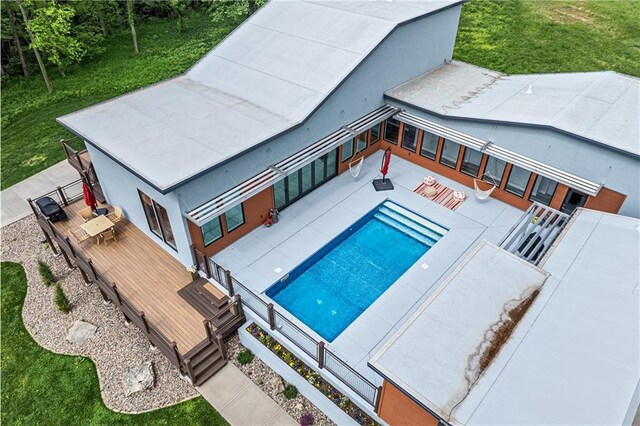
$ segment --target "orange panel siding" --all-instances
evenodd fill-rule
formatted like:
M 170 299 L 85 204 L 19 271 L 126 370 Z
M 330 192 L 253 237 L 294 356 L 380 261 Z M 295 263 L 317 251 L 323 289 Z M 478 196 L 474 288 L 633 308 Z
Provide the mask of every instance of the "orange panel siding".
M 383 384 L 382 392 L 378 408 L 378 415 L 391 426 L 404 425 L 437 426 L 438 420 L 427 411 L 408 397 L 394 386 L 385 380 Z
M 589 197 L 585 203 L 585 207 L 591 209 L 612 213 L 618 213 L 627 196 L 607 188 L 602 188 L 596 197 Z

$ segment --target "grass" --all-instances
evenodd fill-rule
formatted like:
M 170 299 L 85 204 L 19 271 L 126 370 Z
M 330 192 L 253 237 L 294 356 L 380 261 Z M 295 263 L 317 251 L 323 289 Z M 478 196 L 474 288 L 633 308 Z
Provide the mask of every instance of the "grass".
M 9 425 L 131 425 L 136 424 L 171 425 L 227 425 L 226 421 L 201 397 L 166 408 L 138 415 L 121 414 L 110 410 L 102 402 L 97 374 L 93 362 L 88 358 L 54 354 L 40 347 L 27 332 L 22 321 L 21 311 L 27 289 L 25 272 L 21 265 L 3 261 L 1 265 L 1 281 L 2 285 L 1 300 L 2 327 L 1 332 L 1 423 Z
M 1 188 L 4 189 L 64 159 L 64 153 L 59 143 L 60 138 L 68 138 L 73 135 L 55 122 L 55 118 L 93 104 L 182 73 L 199 59 L 227 34 L 233 28 L 215 27 L 206 12 L 197 10 L 187 14 L 185 21 L 187 27 L 183 33 L 178 33 L 174 19 L 151 20 L 140 25 L 138 29 L 140 55 L 133 55 L 130 32 L 123 28 L 116 31 L 105 40 L 106 51 L 97 57 L 68 71 L 64 78 L 51 67 L 50 71 L 55 91 L 53 95 L 49 95 L 38 73 L 29 78 L 14 78 L 2 83 L 2 107 L 1 117 L 2 129 L 2 175 Z M 73 143 L 76 149 L 82 148 L 82 142 L 77 140 Z
M 58 140 L 72 136 L 54 121 L 56 117 L 181 73 L 210 49 L 230 31 L 230 27 L 214 27 L 205 11 L 195 11 L 186 16 L 187 30 L 182 34 L 177 33 L 175 20 L 156 20 L 143 23 L 138 28 L 141 54 L 137 56 L 132 53 L 130 34 L 123 28 L 106 39 L 106 52 L 71 71 L 64 78 L 52 70 L 53 83 L 56 90 L 53 96 L 48 96 L 41 78 L 37 75 L 27 79 L 15 77 L 2 85 L 2 190 L 64 159 Z M 596 0 L 583 1 L 483 0 L 470 0 L 463 8 L 454 55 L 456 59 L 507 73 L 534 73 L 612 70 L 640 77 L 640 38 L 640 2 L 627 0 L 616 1 Z M 80 149 L 82 142 L 76 142 L 75 147 Z
M 539 0 L 472 0 L 463 6 L 462 14 L 454 54 L 456 59 L 510 74 L 593 71 L 600 70 L 612 70 L 640 77 L 640 37 L 640 2 L 627 0 L 617 1 L 593 0 L 589 1 Z

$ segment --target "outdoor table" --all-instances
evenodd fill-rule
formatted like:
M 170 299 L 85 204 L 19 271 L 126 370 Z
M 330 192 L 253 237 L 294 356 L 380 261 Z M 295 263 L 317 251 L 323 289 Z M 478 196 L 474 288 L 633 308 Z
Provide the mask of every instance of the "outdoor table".
M 114 227 L 114 223 L 110 219 L 103 215 L 101 215 L 84 223 L 81 227 L 86 233 L 92 237 L 100 236 L 98 235 L 105 231 Z M 99 245 L 99 238 L 97 242 Z

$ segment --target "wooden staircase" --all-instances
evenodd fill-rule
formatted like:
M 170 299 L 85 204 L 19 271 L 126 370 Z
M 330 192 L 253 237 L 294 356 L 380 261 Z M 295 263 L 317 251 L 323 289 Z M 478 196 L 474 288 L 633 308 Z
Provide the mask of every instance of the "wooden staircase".
M 226 359 L 223 346 L 223 339 L 233 333 L 245 320 L 241 302 L 238 296 L 231 299 L 206 279 L 198 278 L 177 293 L 204 317 L 204 325 L 208 337 L 184 355 L 184 367 L 194 385 L 200 385 L 210 378 L 226 364 Z

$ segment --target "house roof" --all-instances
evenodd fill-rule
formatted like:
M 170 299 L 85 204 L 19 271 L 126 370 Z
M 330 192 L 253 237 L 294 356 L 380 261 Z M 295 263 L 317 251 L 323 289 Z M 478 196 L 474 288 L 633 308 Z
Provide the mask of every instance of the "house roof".
M 59 118 L 58 122 L 77 134 L 162 192 L 166 192 L 185 181 L 303 122 L 398 25 L 460 2 L 455 0 L 416 2 L 409 1 L 379 2 L 359 1 L 301 1 L 271 0 L 183 75 Z
M 442 116 L 549 127 L 596 142 L 640 157 L 640 79 L 610 71 L 600 72 L 511 75 L 506 75 L 459 61 L 453 61 L 386 92 L 386 96 Z
M 541 265 L 549 275 L 540 293 L 492 362 L 464 397 L 462 374 L 469 378 L 468 358 L 463 357 L 478 339 L 480 330 L 503 312 L 500 302 L 512 297 L 502 287 L 496 294 L 494 281 L 503 281 L 505 287 L 516 286 L 512 293 L 517 294 L 522 285 L 520 276 L 526 268 L 506 269 L 515 264 L 504 254 L 488 257 L 486 246 L 472 254 L 454 273 L 454 278 L 439 289 L 369 362 L 372 366 L 427 407 L 453 424 L 475 425 L 492 424 L 630 424 L 640 402 L 640 311 L 639 296 L 640 220 L 580 208 Z

